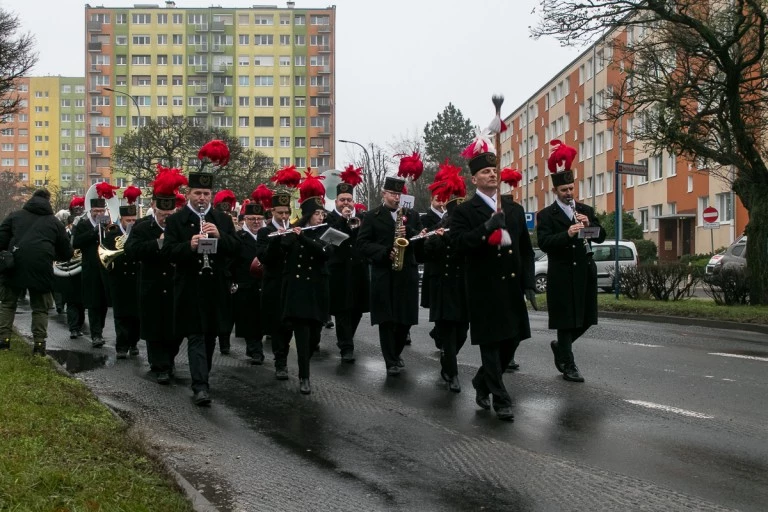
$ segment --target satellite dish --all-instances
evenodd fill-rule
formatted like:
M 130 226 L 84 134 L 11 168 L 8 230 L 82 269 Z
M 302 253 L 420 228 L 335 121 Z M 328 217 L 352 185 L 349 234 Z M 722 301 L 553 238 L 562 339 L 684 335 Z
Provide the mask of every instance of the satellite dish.
M 336 170 L 327 170 L 319 175 L 324 177 L 323 184 L 325 188 L 326 192 L 326 199 L 335 200 L 337 193 L 336 187 L 341 181 L 340 175 L 342 171 Z

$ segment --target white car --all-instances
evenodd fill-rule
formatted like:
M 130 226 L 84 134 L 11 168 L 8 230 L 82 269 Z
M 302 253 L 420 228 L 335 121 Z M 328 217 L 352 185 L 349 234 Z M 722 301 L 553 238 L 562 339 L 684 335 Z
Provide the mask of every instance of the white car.
M 611 270 L 615 267 L 616 241 L 607 241 L 600 244 L 596 243 L 592 244 L 593 256 L 597 269 L 597 287 L 605 291 L 611 291 L 613 288 L 613 280 L 611 274 Z M 619 264 L 621 268 L 633 266 L 637 266 L 638 260 L 638 254 L 637 249 L 634 243 L 630 241 L 619 241 Z M 546 253 L 542 257 L 535 261 L 535 286 L 537 293 L 542 293 L 546 292 L 547 282 L 547 277 L 548 259 Z

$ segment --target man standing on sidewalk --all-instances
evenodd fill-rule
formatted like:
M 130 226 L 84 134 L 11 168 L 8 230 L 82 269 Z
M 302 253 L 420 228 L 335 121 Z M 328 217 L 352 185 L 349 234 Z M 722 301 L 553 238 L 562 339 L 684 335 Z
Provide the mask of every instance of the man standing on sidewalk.
M 68 261 L 74 253 L 63 225 L 54 217 L 50 202 L 50 192 L 44 189 L 38 189 L 22 209 L 11 213 L 0 225 L 0 250 L 8 251 L 13 254 L 14 266 L 2 275 L 0 285 L 0 349 L 10 349 L 10 341 L 18 300 L 28 290 L 32 310 L 31 327 L 34 344 L 33 353 L 45 355 L 48 320 L 48 311 L 53 305 L 52 291 L 53 287 L 53 261 Z

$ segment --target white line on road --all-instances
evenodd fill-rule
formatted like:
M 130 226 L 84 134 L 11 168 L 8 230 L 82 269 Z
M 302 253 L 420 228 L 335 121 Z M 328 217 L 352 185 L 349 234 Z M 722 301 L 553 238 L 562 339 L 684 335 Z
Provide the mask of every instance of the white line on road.
M 632 342 L 624 342 L 620 341 L 617 343 L 629 345 L 646 347 L 657 348 L 662 347 L 661 345 L 649 344 L 640 343 Z
M 710 353 L 707 355 L 712 355 L 716 356 L 736 358 L 759 361 L 768 362 L 768 357 L 763 357 L 743 355 L 736 354 L 722 353 Z
M 643 407 L 679 414 L 684 416 L 702 419 L 712 419 L 712 416 L 697 412 L 682 409 L 670 406 L 643 401 L 631 400 L 625 400 L 629 403 Z

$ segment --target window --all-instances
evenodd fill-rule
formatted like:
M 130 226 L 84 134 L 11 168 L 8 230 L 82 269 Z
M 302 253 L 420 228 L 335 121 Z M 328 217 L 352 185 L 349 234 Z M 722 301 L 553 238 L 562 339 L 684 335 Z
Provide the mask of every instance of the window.
M 132 77 L 132 81 L 133 85 L 140 86 L 147 86 L 151 85 L 151 76 L 147 75 L 135 75 Z
M 281 147 L 285 148 L 290 147 L 290 143 L 291 139 L 290 137 L 280 137 L 280 147 Z
M 172 106 L 183 106 L 183 97 L 181 96 L 173 96 L 172 99 Z
M 61 107 L 66 108 L 70 107 L 71 105 L 71 100 L 69 99 L 62 99 L 61 102 Z
M 136 101 L 139 106 L 151 106 L 151 96 L 135 96 Z
M 182 24 L 183 22 L 183 15 L 181 14 L 173 14 L 172 19 L 172 23 L 175 24 Z
M 290 122 L 291 118 L 289 117 L 280 117 L 280 127 L 290 127 Z
M 241 146 L 245 148 L 249 147 L 249 137 L 239 137 L 239 141 Z
M 269 67 L 274 66 L 274 56 L 268 56 L 258 55 L 254 57 L 254 66 L 267 66 Z
M 279 23 L 284 26 L 289 25 L 290 25 L 290 15 L 281 14 L 280 17 Z
M 254 86 L 274 86 L 274 77 L 270 75 L 255 75 L 254 78 Z
M 296 116 L 295 119 L 295 127 L 306 127 L 306 118 L 303 116 Z
M 248 127 L 249 125 L 249 117 L 245 116 L 243 116 L 238 118 L 238 126 L 241 127 Z
M 716 194 L 715 199 L 715 203 L 717 210 L 718 208 L 720 222 L 729 222 L 733 219 L 732 210 L 732 196 L 731 192 L 726 192 L 722 193 Z
M 238 44 L 241 45 L 249 45 L 250 43 L 250 36 L 247 34 L 240 34 L 238 38 Z
M 280 56 L 279 59 L 279 66 L 289 66 L 291 65 L 291 61 L 290 56 Z
M 157 14 L 157 24 L 162 24 L 160 25 L 168 24 L 168 15 L 165 13 L 160 13 L 162 14 Z
M 647 232 L 649 229 L 648 209 L 644 208 L 639 210 L 640 218 L 638 221 L 643 231 L 643 232 Z
M 246 96 L 240 96 L 238 99 L 239 106 L 244 107 L 248 107 L 249 105 L 249 103 L 250 97 Z
M 296 75 L 294 78 L 294 86 L 298 87 L 302 87 L 306 86 L 306 77 L 303 75 Z
M 2 151 L 14 151 L 14 144 L 10 143 L 6 143 L 1 146 Z
M 675 202 L 671 202 L 667 203 L 667 209 L 669 214 L 675 214 L 677 213 L 676 204 Z
M 280 75 L 280 86 L 290 86 L 291 81 L 290 79 L 290 75 Z
M 74 132 L 75 137 L 78 138 L 84 138 L 85 136 L 85 130 L 83 129 L 75 129 Z
M 330 65 L 330 60 L 329 56 L 325 55 L 320 55 L 316 56 L 310 56 L 310 66 L 317 67 L 324 67 Z
M 132 64 L 135 65 L 151 65 L 151 56 L 149 55 L 133 55 L 132 58 Z
M 118 127 L 126 127 L 127 125 L 127 117 L 125 116 L 116 116 L 115 119 L 115 126 Z
M 122 95 L 118 96 L 116 96 L 115 101 L 115 106 L 123 107 L 128 105 L 128 101 L 126 97 Z
M 166 55 L 158 55 L 157 58 L 157 64 L 160 65 L 167 65 L 168 63 L 168 56 Z
M 70 114 L 61 114 L 61 121 L 62 123 L 66 123 L 71 122 L 71 118 Z
M 172 37 L 172 44 L 175 45 L 182 45 L 183 43 L 183 35 L 181 34 L 173 34 Z
M 306 167 L 306 158 L 304 157 L 296 157 L 294 161 L 295 167 L 296 165 L 299 169 L 300 168 Z
M 254 45 L 273 45 L 273 40 L 274 36 L 270 34 L 271 35 L 263 35 L 255 34 L 254 37 Z
M 125 14 L 116 14 L 116 24 L 126 24 L 127 22 L 127 15 Z
M 281 96 L 279 100 L 280 102 L 280 106 L 283 107 L 290 107 L 291 102 L 290 101 L 290 97 L 286 96 Z
M 613 177 L 613 172 L 609 171 L 607 172 L 606 173 L 606 192 L 609 193 L 613 191 L 614 178 Z
M 174 86 L 179 86 L 183 85 L 183 77 L 180 75 L 173 75 L 172 77 L 172 81 L 171 85 Z
M 651 181 L 661 180 L 663 177 L 662 154 L 651 156 L 650 160 L 650 164 L 651 168 L 649 170 L 651 173 Z
M 327 15 L 313 15 L 310 17 L 310 21 L 311 25 L 329 25 L 330 23 L 330 17 Z
M 651 206 L 651 231 L 658 231 L 659 227 L 659 222 L 658 218 L 662 216 L 663 212 L 662 210 L 663 206 L 660 204 Z
M 294 99 L 294 105 L 297 107 L 305 107 L 306 105 L 306 97 L 302 96 L 296 96 Z
M 28 144 L 26 143 L 20 143 L 19 145 L 18 143 L 17 151 L 20 152 L 28 152 Z
M 167 86 L 168 84 L 168 80 L 167 75 L 158 75 L 156 80 L 156 84 L 159 86 Z
M 595 143 L 595 152 L 594 150 L 595 155 L 598 155 L 603 153 L 604 149 L 604 133 L 598 133 L 600 134 L 596 134 Z
M 306 23 L 306 16 L 304 15 L 295 15 L 294 18 L 294 24 L 297 25 L 305 25 Z
M 254 147 L 274 147 L 274 138 L 272 137 L 255 137 L 254 140 Z
M 151 18 L 150 14 L 132 14 L 132 24 L 150 24 L 151 22 Z
M 274 98 L 267 96 L 258 96 L 254 98 L 254 106 L 259 107 L 270 107 L 274 106 Z
M 667 158 L 667 166 L 668 170 L 667 175 L 670 177 L 676 176 L 676 156 L 674 153 L 670 153 Z
M 687 192 L 690 193 L 693 191 L 694 182 L 693 181 L 693 176 L 688 176 L 687 181 Z
M 150 36 L 148 35 L 135 35 L 132 37 L 132 41 L 133 45 L 149 45 L 150 43 Z
M 306 40 L 305 35 L 295 35 L 294 40 L 295 47 L 296 46 L 305 46 L 306 44 Z
M 290 44 L 290 35 L 280 35 L 279 38 L 279 44 L 282 46 L 289 46 Z
M 76 99 L 74 103 L 74 107 L 77 108 L 84 108 L 85 104 L 85 100 L 83 99 Z
M 294 65 L 300 67 L 306 66 L 306 56 L 300 55 L 296 55 L 294 58 Z
M 698 216 L 697 214 L 698 222 L 698 226 L 702 226 L 704 223 L 702 215 L 703 215 L 703 210 L 709 206 L 709 196 L 702 196 L 704 197 L 699 197 L 698 202 Z
M 168 97 L 166 96 L 157 96 L 157 105 L 160 106 L 167 106 L 168 104 Z
M 274 125 L 274 118 L 272 117 L 254 117 L 254 127 L 273 127 Z
M 256 15 L 254 19 L 254 24 L 257 25 L 273 25 L 273 17 L 269 16 L 260 15 Z
M 601 173 L 595 176 L 595 196 L 604 194 L 604 175 L 605 174 Z
M 305 148 L 306 146 L 306 138 L 304 137 L 295 137 L 294 142 L 294 146 L 297 148 Z
M 648 178 L 647 175 L 637 176 L 637 182 L 639 186 L 648 182 Z M 637 163 L 642 166 L 648 167 L 648 159 L 640 159 Z

